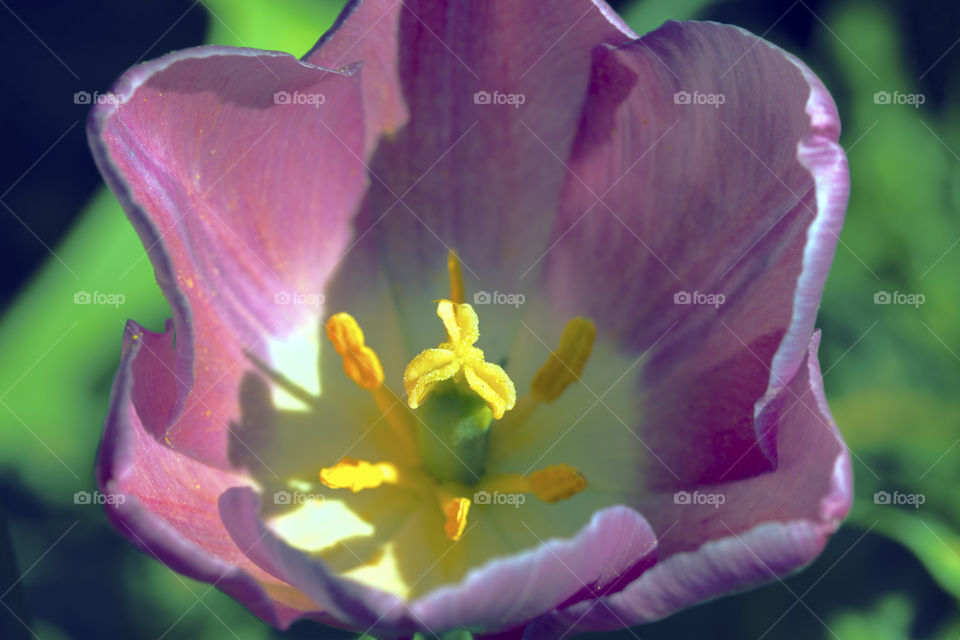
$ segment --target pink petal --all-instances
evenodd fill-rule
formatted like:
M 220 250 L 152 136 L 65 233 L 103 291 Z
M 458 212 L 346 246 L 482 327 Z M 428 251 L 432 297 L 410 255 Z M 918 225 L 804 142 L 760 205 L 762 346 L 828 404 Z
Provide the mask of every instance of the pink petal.
M 619 505 L 598 512 L 571 540 L 551 540 L 529 551 L 496 559 L 470 573 L 457 584 L 441 587 L 408 604 L 396 596 L 332 575 L 323 562 L 287 545 L 268 530 L 257 515 L 259 500 L 251 489 L 235 489 L 226 492 L 219 502 L 223 521 L 235 540 L 262 569 L 295 585 L 314 600 L 354 627 L 388 635 L 411 634 L 416 631 L 431 633 L 466 627 L 494 630 L 510 629 L 567 601 L 579 599 L 596 587 L 602 588 L 655 552 L 656 540 L 643 517 L 631 509 Z
M 538 621 L 527 627 L 522 636 L 523 640 L 557 640 L 571 637 L 585 630 L 614 630 L 662 618 L 680 609 L 708 600 L 732 590 L 730 585 L 737 584 L 739 590 L 773 580 L 779 575 L 787 574 L 820 553 L 823 535 L 806 521 L 785 524 L 773 523 L 761 525 L 737 538 L 732 537 L 708 543 L 695 553 L 678 554 L 648 571 L 625 591 L 607 598 L 585 601 Z
M 644 439 L 666 464 L 654 466 L 651 481 L 658 486 L 686 486 L 750 476 L 775 466 L 774 434 L 760 431 L 753 418 L 763 407 L 755 401 L 772 397 L 791 379 L 802 358 L 844 214 L 849 183 L 845 154 L 837 144 L 839 121 L 832 99 L 814 75 L 793 57 L 739 29 L 711 23 L 670 23 L 632 44 L 595 50 L 590 94 L 569 163 L 570 170 L 552 249 L 547 255 L 550 293 L 563 315 L 587 314 L 597 321 L 599 335 L 618 336 L 625 348 L 639 355 L 656 344 L 644 363 Z M 674 296 L 680 292 L 724 295 L 723 304 L 676 304 Z M 677 93 L 724 96 L 724 104 L 677 104 Z
M 333 67 L 361 60 L 369 126 L 387 130 L 369 163 L 372 183 L 364 214 L 358 222 L 358 233 L 370 232 L 348 257 L 344 275 L 361 271 L 372 256 L 384 267 L 405 333 L 414 347 L 431 343 L 435 332 L 422 320 L 433 299 L 446 293 L 446 259 L 448 247 L 459 250 L 470 294 L 479 290 L 521 292 L 533 279 L 518 280 L 523 270 L 545 250 L 563 181 L 564 167 L 554 156 L 567 157 L 579 120 L 590 71 L 590 50 L 602 42 L 623 43 L 632 35 L 604 4 L 587 0 L 542 3 L 490 0 L 451 7 L 443 3 L 420 1 L 354 3 L 345 12 L 346 19 L 336 32 L 324 38 L 308 60 Z M 519 326 L 514 310 L 509 324 L 487 320 L 485 344 L 504 348 Z M 476 104 L 476 93 L 522 96 L 523 104 Z M 508 311 L 490 308 L 488 317 Z
M 321 70 L 279 53 L 208 47 L 179 52 L 135 68 L 122 77 L 114 91 L 121 103 L 100 105 L 92 112 L 89 134 L 98 165 L 130 216 L 152 258 L 161 287 L 173 306 L 178 334 L 176 364 L 156 374 L 173 376 L 179 381 L 178 398 L 163 417 L 167 424 L 152 424 L 151 430 L 179 449 L 220 465 L 227 465 L 226 422 L 233 418 L 239 379 L 250 352 L 265 360 L 265 338 L 283 333 L 310 314 L 320 315 L 316 306 L 284 304 L 283 294 L 320 294 L 350 236 L 350 221 L 366 183 L 361 159 L 363 139 L 358 78 Z M 277 92 L 323 97 L 323 105 L 274 103 Z
M 656 620 L 688 606 L 788 574 L 814 560 L 849 510 L 853 493 L 849 454 L 827 408 L 817 356 L 819 333 L 810 342 L 805 363 L 792 381 L 769 404 L 761 420 L 777 421 L 779 464 L 776 472 L 737 482 L 701 487 L 699 491 L 723 495 L 726 501 L 718 508 L 709 504 L 677 504 L 670 493 L 650 499 L 643 510 L 661 536 L 658 563 L 620 592 L 593 603 L 580 603 L 551 615 L 531 627 L 526 637 L 560 637 L 552 633 L 558 629 L 610 629 Z
M 656 552 L 656 537 L 644 518 L 633 510 L 623 506 L 614 506 L 596 512 L 573 539 L 565 540 L 549 540 L 527 552 L 497 559 L 471 573 L 457 585 L 439 589 L 412 604 L 412 609 L 425 624 L 436 629 L 467 627 L 478 627 L 500 629 L 523 623 L 558 604 L 601 591 L 618 577 Z
M 304 615 L 320 620 L 330 620 L 309 599 L 263 571 L 248 559 L 225 530 L 217 512 L 217 497 L 230 487 L 245 486 L 249 481 L 241 475 L 204 464 L 157 442 L 138 413 L 134 398 L 171 398 L 173 390 L 169 378 L 136 374 L 154 365 L 160 367 L 173 358 L 170 326 L 165 334 L 154 334 L 131 322 L 127 329 L 123 359 L 114 387 L 102 445 L 98 455 L 97 478 L 101 490 L 110 498 L 106 503 L 107 514 L 113 525 L 136 546 L 173 569 L 191 578 L 213 584 L 269 623 L 281 627 Z
M 427 9 L 431 9 L 427 3 L 399 2 L 388 0 L 350 0 L 333 26 L 304 57 L 307 62 L 329 68 L 339 68 L 358 60 L 364 64 L 363 85 L 366 98 L 364 113 L 368 129 L 368 149 L 374 149 L 381 132 L 393 133 L 403 126 L 410 116 L 402 84 L 403 67 L 397 54 L 403 44 L 400 26 L 411 18 L 422 20 L 425 29 L 431 29 Z M 566 7 L 551 7 L 545 2 L 539 10 L 540 15 L 533 18 L 540 22 L 546 19 L 561 22 L 566 19 L 572 30 L 578 26 L 574 19 L 587 19 L 588 23 L 604 19 L 614 28 L 630 39 L 637 36 L 605 2 L 594 0 L 590 2 L 581 2 L 577 10 Z M 503 1 L 499 6 L 492 6 L 482 9 L 491 16 L 498 13 L 507 21 L 510 13 L 515 11 L 519 19 L 530 18 L 530 8 Z

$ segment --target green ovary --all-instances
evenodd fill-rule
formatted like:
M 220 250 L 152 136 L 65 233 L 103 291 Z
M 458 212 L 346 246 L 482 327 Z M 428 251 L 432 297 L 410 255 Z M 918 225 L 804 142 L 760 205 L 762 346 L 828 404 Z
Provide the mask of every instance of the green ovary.
M 417 445 L 421 455 L 424 469 L 437 480 L 458 482 L 469 485 L 475 484 L 484 474 L 491 424 L 493 417 L 492 411 L 485 401 L 471 390 L 465 383 L 448 380 L 436 385 L 427 400 L 418 410 Z

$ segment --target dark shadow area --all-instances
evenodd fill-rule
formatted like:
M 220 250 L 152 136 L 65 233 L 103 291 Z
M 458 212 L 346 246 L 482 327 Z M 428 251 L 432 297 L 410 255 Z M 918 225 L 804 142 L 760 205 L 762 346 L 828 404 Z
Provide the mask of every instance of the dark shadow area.
M 85 128 L 90 105 L 75 101 L 75 93 L 106 92 L 121 72 L 136 63 L 178 49 L 201 44 L 209 21 L 202 4 L 185 1 L 133 4 L 112 0 L 35 2 L 11 0 L 0 7 L 0 59 L 7 61 L 0 82 L 0 138 L 4 143 L 0 161 L 0 249 L 5 267 L 0 275 L 0 309 L 5 308 L 17 290 L 39 266 L 50 258 L 48 248 L 55 248 L 89 198 L 102 183 L 87 144 Z

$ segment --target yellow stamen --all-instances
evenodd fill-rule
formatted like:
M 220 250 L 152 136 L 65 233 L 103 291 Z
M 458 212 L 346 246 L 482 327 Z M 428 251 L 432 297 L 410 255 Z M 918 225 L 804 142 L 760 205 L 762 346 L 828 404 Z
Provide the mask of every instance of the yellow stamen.
M 464 284 L 461 267 L 461 263 L 457 254 L 454 250 L 450 250 L 448 257 L 448 268 L 451 292 L 450 299 L 454 304 L 461 304 L 464 300 Z
M 587 485 L 586 479 L 578 469 L 565 464 L 561 464 L 544 468 L 534 472 L 527 476 L 531 489 L 538 498 L 545 502 L 552 503 L 569 498 L 585 489 Z
M 355 493 L 362 490 L 376 488 L 384 484 L 396 484 L 399 480 L 399 473 L 396 467 L 389 463 L 372 463 L 362 460 L 345 457 L 332 467 L 322 469 L 319 473 L 319 478 L 324 485 L 333 489 L 349 489 Z
M 404 384 L 410 408 L 415 409 L 421 405 L 437 383 L 452 378 L 465 379 L 470 388 L 487 403 L 496 419 L 500 419 L 506 411 L 512 409 L 516 402 L 516 392 L 513 382 L 500 366 L 485 361 L 483 351 L 472 345 L 479 339 L 478 316 L 469 304 L 457 304 L 449 300 L 439 300 L 437 313 L 446 328 L 448 341 L 440 344 L 437 348 L 424 350 L 409 363 L 404 374 Z
M 350 314 L 341 312 L 334 315 L 327 321 L 326 332 L 336 351 L 342 357 L 344 373 L 359 386 L 370 391 L 377 405 L 390 425 L 401 439 L 401 454 L 409 460 L 415 460 L 417 456 L 415 441 L 415 426 L 413 414 L 403 405 L 392 391 L 382 384 L 384 377 L 382 366 L 376 353 L 369 347 L 365 345 L 364 335 L 357 322 Z
M 532 493 L 543 502 L 553 503 L 570 498 L 585 489 L 587 485 L 587 481 L 583 474 L 576 468 L 566 464 L 560 464 L 547 467 L 533 472 L 525 476 L 518 474 L 505 474 L 484 478 L 478 487 L 489 493 L 497 492 L 502 493 Z
M 537 402 L 551 402 L 561 395 L 565 388 L 579 379 L 585 364 L 591 352 L 596 333 L 595 325 L 588 318 L 576 317 L 568 322 L 562 334 L 557 350 L 552 352 L 548 360 L 535 375 L 531 383 L 531 394 Z
M 459 540 L 463 534 L 466 526 L 468 513 L 472 502 L 468 498 L 460 497 L 454 497 L 452 498 L 442 499 L 442 508 L 446 519 L 445 524 L 445 532 L 447 537 L 454 541 Z
M 379 388 L 384 378 L 382 366 L 375 352 L 365 345 L 363 333 L 356 321 L 350 314 L 340 312 L 334 315 L 327 321 L 326 330 L 328 339 L 332 342 L 335 349 L 342 358 L 344 371 L 348 377 L 361 387 L 365 389 L 372 390 Z

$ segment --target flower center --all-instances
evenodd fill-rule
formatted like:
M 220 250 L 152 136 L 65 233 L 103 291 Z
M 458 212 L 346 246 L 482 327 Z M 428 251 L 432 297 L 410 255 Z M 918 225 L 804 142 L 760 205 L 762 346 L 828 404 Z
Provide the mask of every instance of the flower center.
M 389 484 L 435 495 L 445 519 L 445 533 L 449 539 L 458 540 L 465 530 L 472 495 L 478 490 L 532 494 L 543 501 L 551 503 L 570 498 L 586 488 L 586 480 L 577 469 L 565 464 L 554 465 L 526 474 L 485 474 L 485 465 L 492 423 L 516 408 L 508 427 L 517 429 L 539 403 L 552 402 L 571 384 L 577 381 L 590 354 L 595 336 L 594 324 L 581 316 L 568 322 L 558 347 L 531 380 L 530 393 L 518 401 L 514 383 L 501 366 L 486 361 L 482 350 L 474 345 L 480 336 L 477 312 L 463 301 L 464 287 L 459 260 L 453 251 L 448 258 L 451 298 L 438 300 L 437 313 L 446 331 L 446 340 L 434 348 L 427 348 L 409 362 L 403 376 L 406 406 L 383 384 L 383 369 L 375 352 L 365 344 L 364 334 L 350 314 L 337 313 L 327 321 L 327 335 L 343 362 L 344 373 L 358 385 L 368 390 L 398 436 L 401 463 L 371 462 L 346 458 L 319 473 L 321 482 L 328 487 L 356 492 Z

